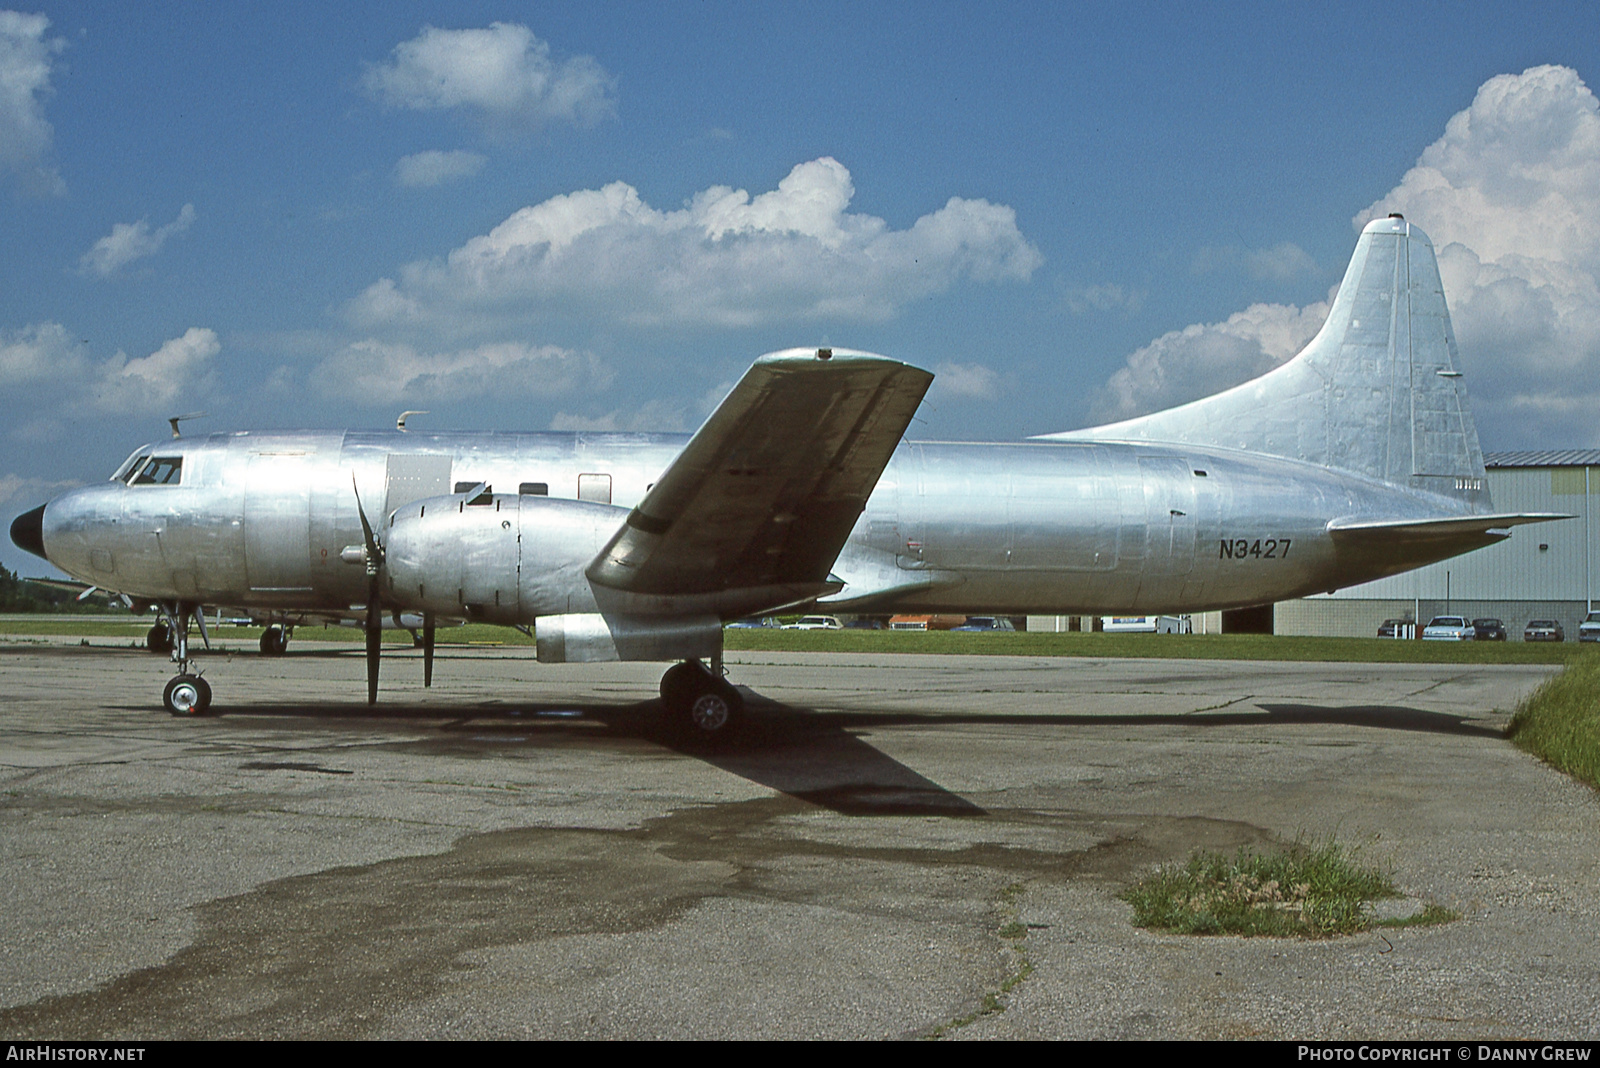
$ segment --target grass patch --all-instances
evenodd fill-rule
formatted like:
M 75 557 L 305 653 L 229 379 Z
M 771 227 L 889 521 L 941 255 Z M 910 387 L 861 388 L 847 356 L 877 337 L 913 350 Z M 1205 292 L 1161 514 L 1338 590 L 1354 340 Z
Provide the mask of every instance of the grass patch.
M 1373 926 L 1391 929 L 1430 926 L 1453 922 L 1461 918 L 1461 913 L 1429 902 L 1417 913 L 1411 916 L 1394 918 L 1377 921 Z
M 1358 862 L 1357 851 L 1331 840 L 1316 844 L 1297 843 L 1285 851 L 1263 855 L 1242 849 L 1232 857 L 1216 852 L 1198 852 L 1182 865 L 1167 865 L 1123 893 L 1122 898 L 1134 906 L 1134 925 L 1178 934 L 1324 938 L 1356 933 L 1373 926 L 1368 901 L 1400 896 L 1388 874 Z
M 1600 656 L 1573 657 L 1563 672 L 1547 681 L 1520 703 L 1508 728 L 1508 736 L 1513 743 L 1562 771 L 1594 787 L 1600 788 Z
M 860 631 L 788 631 L 752 628 L 725 631 L 726 649 L 732 651 L 794 651 L 874 654 L 897 653 L 1113 658 L 1162 658 L 1385 663 L 1480 663 L 1557 664 L 1595 651 L 1570 644 L 1475 642 L 1456 643 L 1246 634 L 1183 635 L 1082 633 L 991 633 Z
M 985 655 L 1104 658 L 1161 658 L 1278 661 L 1445 664 L 1555 664 L 1584 661 L 1600 664 L 1600 648 L 1567 644 L 1475 642 L 1456 643 L 1246 634 L 1178 635 L 1081 633 L 987 633 L 858 631 L 785 631 L 773 629 L 736 629 L 724 631 L 727 652 L 816 652 L 864 654 Z M 91 619 L 42 615 L 0 617 L 0 636 L 41 635 L 126 638 L 141 642 L 155 617 L 123 615 Z M 491 644 L 528 647 L 534 640 L 509 627 L 471 624 L 438 629 L 437 640 L 442 645 Z M 296 626 L 293 641 L 363 642 L 361 627 Z M 262 629 L 210 623 L 213 639 L 235 644 L 256 642 Z M 384 644 L 409 645 L 412 639 L 408 631 L 384 631 Z

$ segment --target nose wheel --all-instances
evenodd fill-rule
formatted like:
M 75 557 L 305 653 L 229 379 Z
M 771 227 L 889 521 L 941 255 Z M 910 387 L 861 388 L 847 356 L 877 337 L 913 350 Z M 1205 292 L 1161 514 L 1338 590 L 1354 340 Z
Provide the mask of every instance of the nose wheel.
M 211 688 L 203 677 L 186 673 L 173 677 L 166 685 L 163 696 L 164 705 L 171 715 L 188 717 L 207 715 L 211 702 Z

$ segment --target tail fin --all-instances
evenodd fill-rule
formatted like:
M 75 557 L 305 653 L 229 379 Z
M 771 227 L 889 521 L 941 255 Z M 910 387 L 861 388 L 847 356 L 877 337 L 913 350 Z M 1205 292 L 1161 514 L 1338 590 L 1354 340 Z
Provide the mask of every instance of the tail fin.
M 1482 457 L 1456 361 L 1456 346 L 1432 244 L 1422 231 L 1396 214 L 1365 226 L 1331 310 L 1320 332 L 1294 359 L 1260 378 L 1186 405 L 1113 424 L 1042 437 L 1059 440 L 1080 439 L 1162 441 L 1243 449 L 1307 461 L 1458 499 L 1476 511 L 1488 509 Z

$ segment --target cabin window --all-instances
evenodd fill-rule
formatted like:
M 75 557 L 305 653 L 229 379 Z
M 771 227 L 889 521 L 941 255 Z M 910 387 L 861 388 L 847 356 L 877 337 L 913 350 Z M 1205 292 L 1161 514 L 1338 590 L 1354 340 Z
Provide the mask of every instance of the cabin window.
M 519 495 L 548 496 L 548 484 L 541 482 L 524 482 L 519 484 Z
M 153 457 L 143 464 L 134 468 L 135 472 L 130 479 L 129 485 L 178 485 L 181 481 L 182 457 Z
M 126 482 L 132 472 L 148 458 L 149 452 L 145 451 L 146 447 L 142 447 L 133 452 L 119 467 L 111 477 L 110 481 Z
M 578 500 L 610 504 L 612 496 L 612 480 L 609 474 L 586 473 L 578 475 Z

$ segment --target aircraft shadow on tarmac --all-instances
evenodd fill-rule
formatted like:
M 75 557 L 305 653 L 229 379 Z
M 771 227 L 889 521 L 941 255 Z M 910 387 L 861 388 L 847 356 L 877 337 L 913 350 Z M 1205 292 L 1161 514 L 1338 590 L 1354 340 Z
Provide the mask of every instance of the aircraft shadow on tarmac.
M 231 703 L 216 710 L 227 716 L 258 716 L 313 722 L 337 718 L 346 729 L 355 721 L 388 722 L 419 720 L 441 721 L 437 735 L 426 740 L 396 743 L 396 748 L 462 757 L 480 753 L 505 756 L 508 745 L 597 747 L 614 745 L 623 739 L 649 741 L 758 784 L 843 815 L 982 817 L 987 812 L 880 751 L 852 732 L 853 717 L 827 716 L 778 704 L 744 688 L 749 713 L 734 739 L 714 745 L 687 743 L 665 724 L 658 700 L 623 704 L 534 700 L 509 704 L 497 702 L 476 707 L 417 705 L 394 699 L 373 709 L 348 703 Z M 261 768 L 283 766 L 305 771 L 329 771 L 320 765 L 255 761 L 243 767 Z

